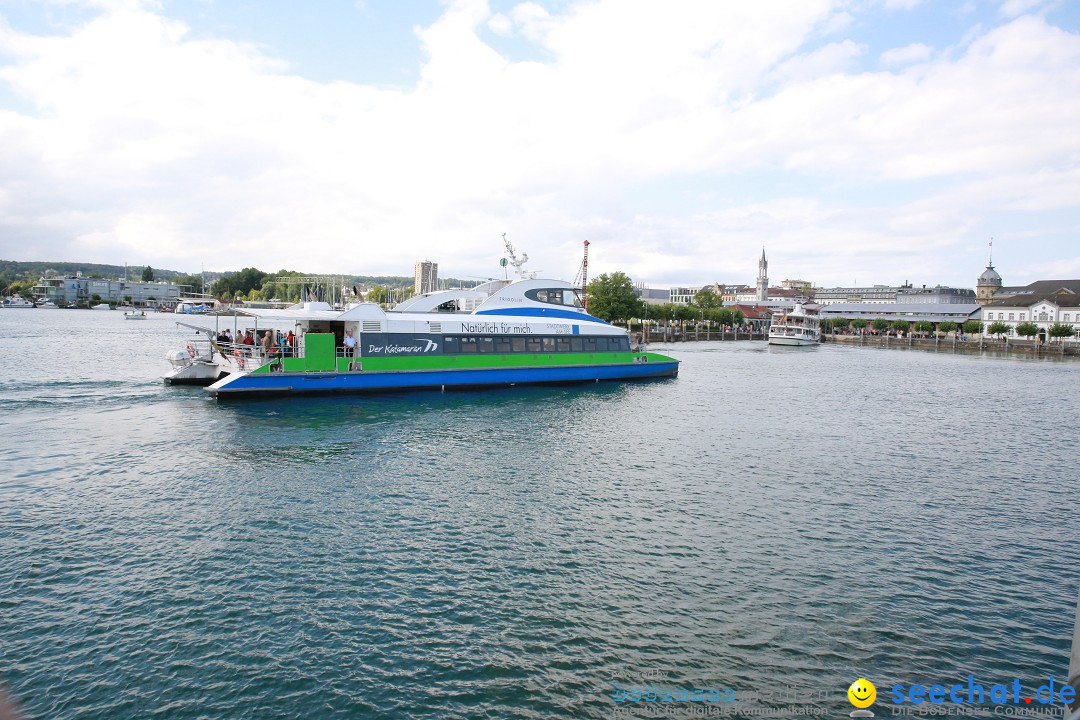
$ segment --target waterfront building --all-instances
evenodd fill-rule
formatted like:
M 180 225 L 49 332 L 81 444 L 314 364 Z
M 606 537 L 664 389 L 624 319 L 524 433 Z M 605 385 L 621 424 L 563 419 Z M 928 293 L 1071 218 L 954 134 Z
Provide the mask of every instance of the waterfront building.
M 673 287 L 670 291 L 668 302 L 678 305 L 687 305 L 692 303 L 695 296 L 702 288 Z
M 941 303 L 950 304 L 978 304 L 976 292 L 968 288 L 945 287 L 940 285 L 929 288 L 924 285 L 920 288 L 914 288 L 909 285 L 899 289 L 896 294 L 896 303 L 901 304 Z
M 635 296 L 648 305 L 661 305 L 671 303 L 671 291 L 667 289 L 648 288 L 643 285 L 638 285 L 634 290 Z
M 812 293 L 813 287 L 812 282 L 799 279 L 786 279 L 781 283 L 781 287 L 785 289 L 796 290 L 808 295 Z
M 817 288 L 814 292 L 814 301 L 821 305 L 828 305 L 836 303 L 858 303 L 889 304 L 897 302 L 897 295 L 902 289 L 910 288 L 910 285 L 897 286 L 876 285 L 867 287 L 845 287 Z
M 735 285 L 723 285 L 717 284 L 715 291 L 721 298 L 724 303 L 727 304 L 738 302 L 740 296 L 752 295 L 750 302 L 756 297 L 756 291 L 748 286 L 743 284 Z
M 758 299 L 761 293 L 758 288 L 749 288 L 744 292 L 737 293 L 733 302 L 745 304 L 786 303 L 792 304 L 796 301 L 805 301 L 810 298 L 807 294 L 799 290 L 777 287 L 770 287 L 765 290 L 765 298 Z
M 756 288 L 756 295 L 755 299 L 759 302 L 765 302 L 768 298 L 768 282 L 767 271 L 768 263 L 766 257 L 764 247 L 759 262 L 759 269 Z
M 752 304 L 734 304 L 729 306 L 732 310 L 736 309 L 743 313 L 745 323 L 751 326 L 755 332 L 767 332 L 772 318 L 774 314 L 774 310 L 762 305 Z
M 43 297 L 61 306 L 71 306 L 84 305 L 94 302 L 120 303 L 127 302 L 142 306 L 150 305 L 172 307 L 177 303 L 181 293 L 181 286 L 166 282 L 146 282 L 83 277 L 80 272 L 74 276 L 41 278 L 30 290 L 36 297 Z
M 429 261 L 416 262 L 415 270 L 414 294 L 417 295 L 433 292 L 437 290 L 438 279 L 437 275 L 438 267 L 437 263 Z
M 988 325 L 1000 321 L 1009 327 L 1008 335 L 1015 335 L 1015 328 L 1019 323 L 1028 322 L 1036 324 L 1040 329 L 1040 338 L 1046 340 L 1049 326 L 1058 323 L 1071 325 L 1075 331 L 1080 328 L 1080 280 L 1051 280 L 1035 282 L 1022 288 L 1004 288 L 982 307 L 982 321 Z
M 835 302 L 822 306 L 820 314 L 823 319 L 839 318 L 850 319 L 862 318 L 870 322 L 876 319 L 883 319 L 890 322 L 900 320 L 909 322 L 928 321 L 936 324 L 945 321 L 951 321 L 959 325 L 970 319 L 979 319 L 980 305 L 973 303 L 884 303 L 866 302 L 844 303 Z

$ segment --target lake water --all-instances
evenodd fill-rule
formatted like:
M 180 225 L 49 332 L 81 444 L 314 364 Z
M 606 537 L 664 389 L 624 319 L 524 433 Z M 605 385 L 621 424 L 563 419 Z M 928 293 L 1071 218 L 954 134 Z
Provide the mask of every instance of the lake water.
M 3 310 L 0 319 L 5 351 L 0 376 L 0 677 L 30 717 L 44 719 L 650 717 L 645 701 L 615 701 L 617 687 L 710 688 L 734 699 L 711 703 L 735 711 L 793 704 L 839 718 L 852 710 L 845 689 L 861 675 L 877 684 L 879 717 L 893 684 L 1021 681 L 1027 689 L 1065 676 L 1078 588 L 1080 465 L 1077 442 L 1080 363 L 854 347 L 770 348 L 761 342 L 691 343 L 661 349 L 684 361 L 678 379 L 635 384 L 216 403 L 200 389 L 163 387 L 164 352 L 183 347 L 187 336 L 167 314 L 126 322 L 118 312 Z M 689 716 L 709 703 L 668 704 L 671 716 Z

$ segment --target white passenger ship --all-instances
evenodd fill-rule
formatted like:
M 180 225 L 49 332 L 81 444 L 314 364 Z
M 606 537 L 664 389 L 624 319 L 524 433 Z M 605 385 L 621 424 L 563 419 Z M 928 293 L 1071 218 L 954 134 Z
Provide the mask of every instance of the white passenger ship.
M 801 303 L 796 303 L 793 309 L 782 313 L 779 318 L 774 315 L 769 331 L 769 344 L 776 345 L 799 346 L 819 344 L 821 338 L 820 321 L 819 315 L 806 309 Z

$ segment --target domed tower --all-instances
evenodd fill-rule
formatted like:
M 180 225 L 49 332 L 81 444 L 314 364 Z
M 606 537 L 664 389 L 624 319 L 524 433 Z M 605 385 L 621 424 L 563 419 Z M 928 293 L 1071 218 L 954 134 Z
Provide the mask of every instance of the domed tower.
M 976 294 L 977 302 L 981 305 L 985 305 L 990 302 L 994 293 L 1002 288 L 1002 278 L 996 271 L 993 266 L 991 261 L 977 280 Z

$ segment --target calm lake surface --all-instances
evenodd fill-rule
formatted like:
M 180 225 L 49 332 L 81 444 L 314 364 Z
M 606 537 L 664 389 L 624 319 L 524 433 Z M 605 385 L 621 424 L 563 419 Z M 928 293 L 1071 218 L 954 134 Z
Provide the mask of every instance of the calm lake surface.
M 847 716 L 846 687 L 862 675 L 877 684 L 880 717 L 893 684 L 1021 681 L 1027 689 L 1065 676 L 1080 574 L 1079 363 L 835 346 L 788 350 L 749 342 L 653 346 L 684 361 L 679 379 L 636 384 L 216 403 L 200 389 L 164 388 L 165 351 L 182 348 L 188 336 L 168 314 L 133 323 L 117 312 L 0 310 L 4 350 L 0 376 L 0 677 L 31 718 L 559 718 L 648 717 L 644 702 L 614 702 L 614 686 L 730 689 L 732 710 L 793 704 L 751 695 L 793 688 L 799 704 Z

